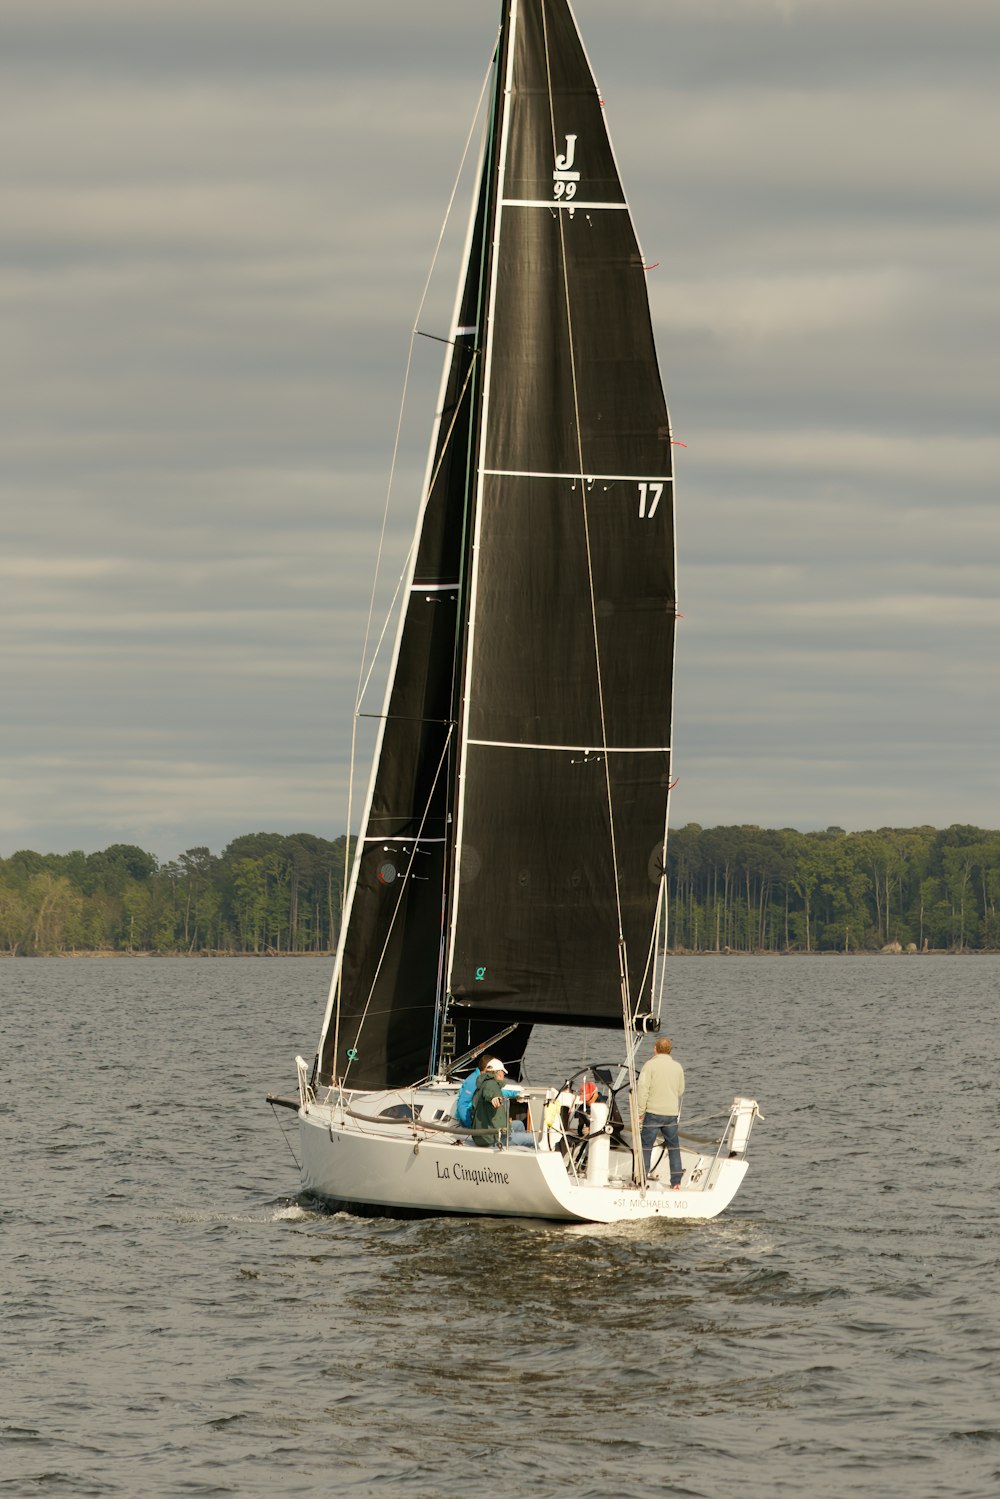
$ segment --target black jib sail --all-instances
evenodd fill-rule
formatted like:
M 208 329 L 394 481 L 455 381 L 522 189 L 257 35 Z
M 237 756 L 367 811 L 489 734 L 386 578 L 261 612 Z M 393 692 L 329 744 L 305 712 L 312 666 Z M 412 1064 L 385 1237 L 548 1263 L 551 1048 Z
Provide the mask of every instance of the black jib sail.
M 642 261 L 605 125 L 603 107 L 567 0 L 507 0 L 497 54 L 492 115 L 407 603 L 402 618 L 360 850 L 355 866 L 319 1065 L 319 1078 L 370 1088 L 413 1083 L 433 1068 L 441 1021 L 459 1022 L 460 1044 L 514 1021 L 521 1045 L 532 1022 L 606 1026 L 649 1006 L 655 937 L 662 896 L 668 794 L 675 600 L 670 432 L 654 348 Z

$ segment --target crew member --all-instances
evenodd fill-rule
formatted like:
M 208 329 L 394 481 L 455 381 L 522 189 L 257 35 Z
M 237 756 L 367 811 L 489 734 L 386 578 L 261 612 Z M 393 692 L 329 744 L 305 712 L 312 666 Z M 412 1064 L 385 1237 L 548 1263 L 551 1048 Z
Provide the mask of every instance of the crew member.
M 637 1103 L 641 1126 L 641 1142 L 645 1173 L 648 1179 L 651 1168 L 652 1150 L 658 1134 L 662 1134 L 667 1147 L 670 1169 L 670 1186 L 679 1191 L 683 1173 L 678 1127 L 680 1108 L 685 1085 L 683 1068 L 672 1056 L 672 1040 L 665 1037 L 658 1037 L 655 1043 L 654 1054 L 641 1069 L 637 1087 Z

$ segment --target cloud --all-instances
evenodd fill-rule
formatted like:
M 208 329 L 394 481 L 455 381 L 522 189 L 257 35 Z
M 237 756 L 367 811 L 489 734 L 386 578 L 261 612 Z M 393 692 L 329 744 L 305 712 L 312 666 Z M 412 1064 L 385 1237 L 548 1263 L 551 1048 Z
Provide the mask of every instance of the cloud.
M 832 426 L 825 428 L 791 431 L 783 429 L 712 432 L 707 439 L 705 459 L 711 467 L 759 475 L 763 470 L 778 477 L 788 473 L 818 477 L 834 475 L 862 482 L 878 479 L 906 485 L 911 502 L 914 488 L 938 488 L 960 473 L 969 494 L 990 490 L 1000 472 L 1000 437 L 978 433 L 966 435 L 942 431 L 899 434 L 891 430 L 878 432 Z
M 6 105 L 0 172 L 6 212 L 0 300 L 4 320 L 0 686 L 10 710 L 0 725 L 0 850 L 144 841 L 163 857 L 264 825 L 342 831 L 354 693 L 410 336 L 492 46 L 494 14 L 435 0 L 426 4 L 160 0 L 7 0 L 1 77 Z M 647 281 L 679 449 L 682 632 L 678 658 L 676 819 L 811 825 L 990 820 L 998 798 L 992 751 L 1000 729 L 996 669 L 997 281 L 995 7 L 979 1 L 681 0 L 666 13 L 659 0 L 577 3 L 651 272 Z M 409 541 L 439 371 L 440 347 L 417 338 L 375 619 L 391 596 Z M 446 328 L 466 210 L 462 199 L 419 323 L 429 333 Z

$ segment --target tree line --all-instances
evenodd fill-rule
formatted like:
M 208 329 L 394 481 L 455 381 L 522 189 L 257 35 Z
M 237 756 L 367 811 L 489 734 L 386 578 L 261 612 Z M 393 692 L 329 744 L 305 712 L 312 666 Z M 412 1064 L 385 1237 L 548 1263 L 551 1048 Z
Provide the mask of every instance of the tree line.
M 309 834 L 256 833 L 236 838 L 217 857 L 206 847 L 193 848 L 165 864 L 135 845 L 118 843 L 98 853 L 39 854 L 26 849 L 0 861 L 0 951 L 19 956 L 98 951 L 125 952 L 267 954 L 329 952 L 337 940 L 345 876 L 346 837 L 331 841 Z
M 671 833 L 668 843 L 669 945 L 673 951 L 766 952 L 877 951 L 887 946 L 946 951 L 1000 950 L 1000 832 L 959 825 L 848 833 L 834 826 L 818 833 L 744 826 L 708 828 L 690 824 Z M 267 954 L 329 952 L 336 944 L 346 871 L 347 839 L 326 840 L 310 834 L 255 833 L 236 838 L 217 857 L 206 847 L 193 848 L 165 864 L 133 844 L 115 844 L 98 853 L 41 854 L 26 849 L 0 860 L 0 953 L 28 956 L 72 952 L 123 952 Z
M 1000 832 L 959 824 L 940 831 L 928 826 L 849 833 L 836 826 L 817 833 L 739 826 L 704 829 L 693 823 L 670 834 L 668 845 L 671 949 L 687 950 L 788 952 L 877 951 L 889 946 L 925 951 L 992 951 L 1000 949 Z

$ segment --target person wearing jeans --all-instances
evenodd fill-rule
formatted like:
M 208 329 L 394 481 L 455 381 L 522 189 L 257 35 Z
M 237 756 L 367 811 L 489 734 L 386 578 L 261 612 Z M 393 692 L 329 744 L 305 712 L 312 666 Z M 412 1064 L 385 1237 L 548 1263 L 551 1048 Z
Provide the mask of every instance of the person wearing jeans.
M 648 1112 L 643 1117 L 641 1128 L 641 1140 L 646 1176 L 650 1174 L 653 1148 L 658 1134 L 662 1134 L 667 1148 L 670 1170 L 670 1183 L 672 1188 L 679 1189 L 683 1172 L 679 1142 L 678 1115 L 659 1115 Z
M 641 1128 L 641 1144 L 646 1177 L 650 1174 L 653 1148 L 658 1135 L 662 1134 L 667 1148 L 670 1170 L 670 1186 L 679 1190 L 683 1174 L 678 1125 L 681 1102 L 685 1084 L 683 1068 L 672 1056 L 672 1040 L 660 1036 L 656 1041 L 653 1055 L 641 1069 L 638 1080 L 637 1099 Z

